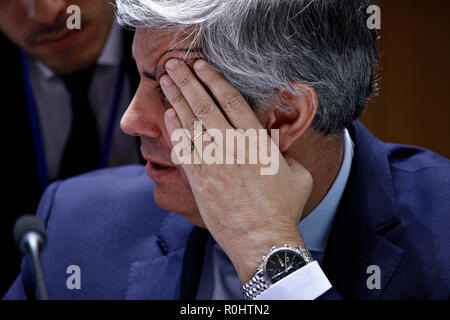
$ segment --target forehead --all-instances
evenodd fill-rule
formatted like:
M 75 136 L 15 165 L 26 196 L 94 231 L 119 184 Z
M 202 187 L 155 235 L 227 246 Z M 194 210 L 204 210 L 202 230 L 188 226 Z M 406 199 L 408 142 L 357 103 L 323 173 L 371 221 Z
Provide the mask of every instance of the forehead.
M 167 51 L 178 51 L 185 55 L 185 51 L 189 48 L 190 42 L 185 35 L 180 35 L 177 31 L 165 30 L 156 30 L 145 28 L 136 30 L 132 47 L 133 55 L 138 63 L 144 66 L 154 65 Z M 193 52 L 198 53 L 198 48 L 194 48 Z
M 164 51 L 168 50 L 170 44 L 173 37 L 173 33 L 168 31 L 154 30 L 143 28 L 141 29 L 137 29 L 134 36 L 133 46 L 132 48 L 133 54 L 136 59 L 143 57 L 147 57 L 152 54 L 155 54 L 155 52 Z

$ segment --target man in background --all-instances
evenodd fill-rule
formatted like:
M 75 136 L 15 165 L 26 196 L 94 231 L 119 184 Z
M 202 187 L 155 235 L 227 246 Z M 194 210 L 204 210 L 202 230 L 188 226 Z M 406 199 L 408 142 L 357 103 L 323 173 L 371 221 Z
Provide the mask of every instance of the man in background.
M 20 270 L 20 255 L 13 243 L 12 230 L 14 221 L 22 214 L 34 213 L 43 190 L 51 182 L 103 167 L 139 162 L 139 157 L 137 140 L 122 133 L 119 127 L 119 121 L 137 86 L 137 77 L 131 51 L 132 34 L 119 28 L 114 22 L 114 8 L 111 1 L 95 0 L 20 0 L 0 0 L 0 69 L 2 73 L 0 80 L 0 88 L 2 112 L 2 155 L 1 164 L 4 171 L 2 175 L 3 190 L 2 199 L 3 207 L 0 225 L 0 244 L 4 262 L 0 268 L 0 296 L 10 286 Z M 79 18 L 79 28 L 69 28 L 68 18 L 75 20 Z M 79 11 L 68 10 L 69 5 L 75 5 Z M 78 12 L 80 17 L 72 16 Z

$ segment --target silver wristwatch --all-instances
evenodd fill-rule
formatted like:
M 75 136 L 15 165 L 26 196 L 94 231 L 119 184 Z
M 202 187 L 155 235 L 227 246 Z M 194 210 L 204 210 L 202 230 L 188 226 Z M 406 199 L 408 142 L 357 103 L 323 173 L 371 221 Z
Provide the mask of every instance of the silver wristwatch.
M 301 247 L 290 247 L 286 244 L 282 247 L 272 247 L 268 255 L 263 257 L 263 261 L 262 263 L 255 273 L 254 277 L 242 286 L 241 289 L 244 300 L 250 300 L 254 299 L 269 287 L 283 278 L 306 265 L 314 260 L 309 251 Z

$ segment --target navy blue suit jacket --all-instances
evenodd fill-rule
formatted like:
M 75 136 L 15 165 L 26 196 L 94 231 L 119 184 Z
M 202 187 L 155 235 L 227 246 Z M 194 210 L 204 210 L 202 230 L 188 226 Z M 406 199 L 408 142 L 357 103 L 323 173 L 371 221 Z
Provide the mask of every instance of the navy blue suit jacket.
M 146 176 L 143 166 L 130 166 L 117 169 L 108 169 L 56 183 L 49 187 L 42 199 L 37 214 L 47 227 L 49 244 L 42 254 L 42 262 L 50 299 L 194 299 L 200 275 L 207 232 L 192 225 L 180 215 L 160 209 L 153 200 L 153 182 Z M 357 120 L 349 130 L 355 145 L 355 152 L 349 180 L 338 210 L 326 250 L 322 267 L 334 288 L 320 298 L 369 299 L 450 299 L 450 210 L 449 206 L 450 170 L 449 160 L 421 148 L 382 143 L 371 135 Z M 29 260 L 24 259 L 21 273 L 5 297 L 9 299 L 35 298 L 36 292 Z M 65 271 L 72 264 L 81 268 L 81 289 L 68 290 L 66 283 L 69 276 Z M 366 283 L 369 276 L 366 269 L 371 265 L 379 266 L 381 273 L 381 288 L 369 290 Z

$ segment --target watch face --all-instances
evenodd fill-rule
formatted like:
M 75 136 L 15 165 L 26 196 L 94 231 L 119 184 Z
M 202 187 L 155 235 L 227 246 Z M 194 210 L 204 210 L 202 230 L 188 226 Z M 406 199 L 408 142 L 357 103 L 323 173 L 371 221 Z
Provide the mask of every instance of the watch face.
M 270 255 L 265 265 L 265 274 L 269 282 L 273 284 L 280 280 L 289 274 L 297 270 L 307 264 L 305 261 L 298 253 L 293 252 L 292 250 L 280 249 Z

